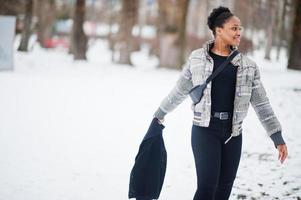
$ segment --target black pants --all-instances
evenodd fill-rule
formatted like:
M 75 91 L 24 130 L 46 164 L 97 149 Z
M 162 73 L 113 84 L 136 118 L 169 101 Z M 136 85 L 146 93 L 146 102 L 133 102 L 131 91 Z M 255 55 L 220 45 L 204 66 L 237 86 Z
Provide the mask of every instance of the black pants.
M 225 144 L 226 139 L 230 137 L 232 124 L 232 118 L 225 120 L 221 120 L 217 118 L 212 118 L 208 127 L 202 127 L 194 125 L 192 127 L 191 143 L 195 162 L 197 177 L 197 190 L 194 196 L 193 200 L 228 200 L 231 193 L 232 188 L 236 175 L 241 155 L 242 138 L 242 134 L 236 137 L 232 137 L 230 141 Z

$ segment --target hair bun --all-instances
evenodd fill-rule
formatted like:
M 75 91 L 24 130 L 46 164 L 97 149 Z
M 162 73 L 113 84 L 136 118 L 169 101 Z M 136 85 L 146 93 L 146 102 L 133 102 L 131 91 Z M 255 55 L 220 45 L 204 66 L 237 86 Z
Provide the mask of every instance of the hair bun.
M 208 22 L 207 23 L 210 29 L 213 30 L 214 26 L 214 22 L 217 17 L 221 14 L 225 12 L 227 12 L 231 13 L 232 12 L 228 9 L 230 8 L 220 6 L 220 7 L 213 9 L 211 13 L 208 18 Z

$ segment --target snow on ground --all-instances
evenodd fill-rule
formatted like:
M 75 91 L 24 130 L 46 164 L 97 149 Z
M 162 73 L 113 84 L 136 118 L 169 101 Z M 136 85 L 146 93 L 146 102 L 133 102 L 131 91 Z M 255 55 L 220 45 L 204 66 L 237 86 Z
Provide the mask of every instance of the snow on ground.
M 105 42 L 97 41 L 92 43 L 88 56 L 88 61 L 73 61 L 71 56 L 61 50 L 43 50 L 36 45 L 31 53 L 15 53 L 15 71 L 0 71 L 0 200 L 79 200 L 108 199 L 116 200 L 127 199 L 129 176 L 139 145 L 160 102 L 174 86 L 180 72 L 175 70 L 156 69 L 157 62 L 156 58 L 149 58 L 145 50 L 133 55 L 135 67 L 114 64 L 110 62 L 111 55 Z M 248 116 L 244 121 L 243 150 L 239 168 L 230 199 L 268 200 L 273 199 L 301 199 L 301 156 L 300 122 L 301 116 L 301 73 L 285 69 L 286 63 L 284 54 L 279 61 L 268 62 L 263 60 L 262 52 L 257 52 L 251 57 L 260 65 L 262 78 L 274 110 L 283 126 L 283 135 L 288 147 L 289 157 L 282 165 L 277 159 L 278 153 L 269 139 L 251 107 Z M 166 116 L 165 121 L 164 138 L 168 155 L 167 170 L 160 200 L 192 200 L 196 187 L 196 175 L 190 142 L 192 118 L 190 107 L 191 101 L 188 97 L 176 110 Z

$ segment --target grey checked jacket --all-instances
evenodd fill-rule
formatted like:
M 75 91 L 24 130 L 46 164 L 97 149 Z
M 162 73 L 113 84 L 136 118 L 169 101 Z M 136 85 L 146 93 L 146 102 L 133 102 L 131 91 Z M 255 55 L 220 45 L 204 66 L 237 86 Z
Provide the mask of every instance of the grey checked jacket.
M 278 144 L 285 144 L 283 139 L 281 126 L 271 106 L 264 87 L 260 79 L 260 74 L 259 69 L 255 62 L 240 53 L 233 58 L 231 62 L 233 65 L 237 67 L 236 84 L 236 88 L 234 102 L 234 106 L 232 122 L 232 132 L 230 137 L 224 142 L 226 143 L 233 137 L 240 135 L 242 132 L 242 123 L 248 112 L 249 104 L 251 103 L 261 123 L 273 141 L 276 149 Z M 178 105 L 184 101 L 188 95 L 191 88 L 204 82 L 213 71 L 213 60 L 209 54 L 209 50 L 215 41 L 211 40 L 205 43 L 202 48 L 197 49 L 192 52 L 186 62 L 175 86 L 163 100 L 153 117 L 163 120 L 165 115 L 175 109 Z M 209 125 L 211 113 L 211 82 L 209 82 L 202 98 L 200 102 L 195 105 L 192 103 L 191 108 L 193 112 L 193 124 L 199 126 L 208 127 Z

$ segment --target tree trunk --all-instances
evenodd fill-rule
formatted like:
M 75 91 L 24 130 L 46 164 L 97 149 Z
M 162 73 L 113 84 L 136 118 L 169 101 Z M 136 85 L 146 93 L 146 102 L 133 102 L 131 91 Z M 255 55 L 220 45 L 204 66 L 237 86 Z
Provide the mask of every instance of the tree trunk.
M 256 31 L 255 28 L 255 21 L 254 17 L 250 17 L 255 15 L 254 14 L 256 13 L 256 1 L 251 1 L 250 4 L 251 8 L 250 15 L 249 17 L 251 18 L 250 27 L 247 29 L 250 29 L 250 36 L 249 38 L 252 42 L 253 43 L 252 37 L 253 39 Z M 252 53 L 253 55 L 253 50 Z
M 133 0 L 129 1 L 127 0 L 123 0 L 122 3 L 121 17 L 119 27 L 120 27 L 118 35 L 119 56 L 119 60 L 118 63 L 123 64 L 127 64 L 132 65 L 130 57 L 132 52 L 133 52 L 134 40 L 132 33 L 132 30 L 134 26 L 137 22 L 138 12 L 139 0 Z
M 287 0 L 283 0 L 283 3 L 282 0 L 278 0 L 279 4 L 280 8 L 281 6 L 280 12 L 281 10 L 281 14 L 278 26 L 279 28 L 277 32 L 278 32 L 278 38 L 277 51 L 277 55 L 276 57 L 278 61 L 280 57 L 280 52 L 281 48 L 283 45 L 282 43 L 284 39 L 283 35 L 285 31 L 284 32 L 285 26 L 285 18 L 286 14 Z
M 110 12 L 109 10 L 109 15 L 108 19 L 109 29 L 108 38 L 109 48 L 111 51 L 111 61 L 114 62 L 115 62 L 115 56 L 114 58 L 115 52 L 115 43 L 116 39 L 115 39 L 116 37 L 114 36 L 113 29 L 114 22 L 115 22 L 113 17 L 114 13 L 112 12 L 114 12 L 114 8 L 113 1 L 109 1 L 111 2 L 108 2 L 109 7 L 108 5 Z
M 86 60 L 87 41 L 87 37 L 84 32 L 83 26 L 85 19 L 85 0 L 76 0 L 76 5 L 74 10 L 73 19 L 73 24 L 71 40 L 70 49 L 71 47 L 70 52 L 74 55 L 74 59 L 77 60 Z
M 51 38 L 53 34 L 53 26 L 55 15 L 55 0 L 36 0 L 37 8 L 37 15 L 38 19 L 37 30 L 37 39 L 41 46 L 44 47 L 45 47 L 45 40 Z
M 276 10 L 276 6 L 275 6 L 273 1 L 269 2 L 270 9 L 269 12 L 270 12 L 269 16 L 269 20 L 267 34 L 267 38 L 265 52 L 265 59 L 270 60 L 270 55 L 273 44 L 273 38 L 274 34 L 273 33 L 275 21 Z
M 23 1 L 21 0 L 0 0 L 0 15 L 11 15 L 16 16 L 16 15 L 24 12 L 23 3 Z
M 27 0 L 25 4 L 25 14 L 24 23 L 24 27 L 22 31 L 22 36 L 21 41 L 19 46 L 18 51 L 23 51 L 27 52 L 28 50 L 28 46 L 29 40 L 31 33 L 32 20 L 33 10 L 33 0 Z
M 295 16 L 293 28 L 292 35 L 291 45 L 289 58 L 288 63 L 288 68 L 291 69 L 301 70 L 301 1 L 299 0 L 297 0 L 295 6 Z
M 184 59 L 185 53 L 185 46 L 186 19 L 189 2 L 189 0 L 180 0 L 176 1 L 170 0 L 158 0 L 159 6 L 159 36 L 160 40 L 159 55 L 159 67 L 168 68 L 181 69 L 181 68 L 185 61 Z

